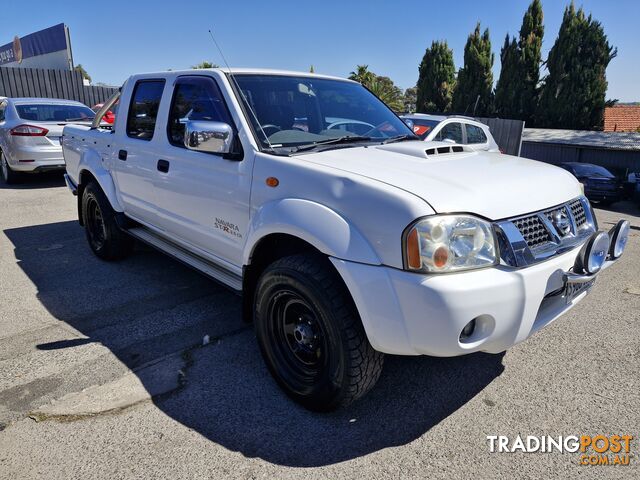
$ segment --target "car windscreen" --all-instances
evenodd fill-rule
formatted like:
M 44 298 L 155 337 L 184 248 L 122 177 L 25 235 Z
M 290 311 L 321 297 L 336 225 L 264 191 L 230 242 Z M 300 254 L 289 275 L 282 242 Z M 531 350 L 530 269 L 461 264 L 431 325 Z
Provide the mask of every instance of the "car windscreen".
M 576 176 L 599 176 L 607 178 L 615 178 L 615 176 L 605 168 L 601 166 L 595 165 L 574 165 L 573 167 Z
M 57 122 L 80 121 L 90 121 L 94 118 L 95 114 L 90 108 L 82 105 L 58 104 L 34 104 L 19 104 L 15 105 L 18 115 L 21 119 L 39 122 Z
M 300 76 L 266 75 L 254 75 L 243 74 L 234 76 L 241 91 L 243 99 L 249 106 L 247 114 L 254 127 L 258 139 L 264 147 L 283 148 L 292 148 L 352 137 L 364 141 L 377 141 L 404 135 L 413 136 L 410 129 L 383 103 L 360 84 L 344 81 Z
M 432 120 L 411 118 L 410 119 L 413 124 L 413 132 L 417 135 L 424 140 L 429 133 L 434 127 L 441 122 L 438 120 Z

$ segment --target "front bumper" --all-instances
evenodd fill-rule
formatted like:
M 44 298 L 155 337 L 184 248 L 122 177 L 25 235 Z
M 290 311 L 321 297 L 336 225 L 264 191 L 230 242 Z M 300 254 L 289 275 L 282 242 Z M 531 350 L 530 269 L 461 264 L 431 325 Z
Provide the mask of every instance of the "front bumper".
M 622 191 L 618 189 L 616 190 L 595 190 L 587 188 L 585 190 L 585 194 L 589 200 L 600 201 L 610 201 L 614 202 L 620 200 L 622 195 Z
M 560 294 L 565 284 L 565 275 L 573 267 L 580 248 L 571 251 L 530 267 L 517 269 L 501 266 L 456 274 L 422 275 L 383 266 L 366 265 L 332 258 L 332 262 L 343 278 L 353 297 L 363 322 L 369 341 L 376 350 L 387 353 L 405 355 L 455 356 L 480 351 L 495 353 L 501 352 L 524 340 L 565 313 L 586 296 L 586 290 L 569 302 Z M 472 319 L 478 319 L 474 334 L 463 342 L 460 338 L 461 331 Z M 608 261 L 603 269 L 614 263 Z

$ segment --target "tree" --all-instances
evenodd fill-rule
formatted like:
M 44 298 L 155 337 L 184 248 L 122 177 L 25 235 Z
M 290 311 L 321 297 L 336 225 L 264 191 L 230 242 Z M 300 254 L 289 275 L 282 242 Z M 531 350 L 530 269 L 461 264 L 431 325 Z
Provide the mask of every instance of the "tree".
M 403 113 L 413 113 L 416 111 L 417 99 L 417 87 L 411 87 L 406 89 L 403 95 Z
M 529 6 L 524 16 L 520 32 L 518 45 L 521 63 L 517 73 L 520 84 L 519 99 L 519 118 L 530 124 L 533 122 L 537 107 L 539 94 L 540 64 L 542 56 L 541 51 L 544 32 L 542 3 L 538 0 L 533 0 Z
M 538 109 L 537 123 L 541 126 L 552 128 L 583 129 L 601 129 L 604 121 L 605 96 L 607 88 L 606 69 L 611 60 L 617 56 L 617 50 L 609 44 L 601 24 L 590 16 L 586 16 L 582 8 L 576 11 L 573 1 L 565 10 L 557 39 L 550 51 L 546 64 L 549 73 L 544 81 Z
M 374 74 L 374 78 L 368 87 L 370 91 L 386 104 L 390 108 L 397 113 L 403 113 L 403 109 L 404 105 L 403 100 L 403 93 L 401 89 L 395 85 L 393 81 L 389 77 L 383 76 L 378 76 Z
M 537 106 L 539 91 L 538 87 L 541 56 L 541 48 L 544 31 L 542 6 L 539 0 L 533 0 L 525 13 L 517 42 L 514 37 L 511 41 L 507 35 L 501 51 L 501 70 L 495 93 L 495 111 L 500 116 L 524 120 L 527 124 L 532 125 Z
M 83 79 L 86 79 L 90 84 L 92 80 L 92 79 L 90 75 L 88 73 L 83 67 L 82 64 L 79 64 L 75 66 L 74 70 L 80 72 L 81 76 L 82 74 Z
M 493 79 L 492 68 L 494 61 L 494 55 L 491 50 L 491 45 L 488 28 L 481 35 L 479 21 L 473 33 L 469 35 L 464 52 L 464 67 L 459 70 L 456 86 L 453 93 L 452 104 L 453 110 L 459 113 L 471 113 L 475 115 L 485 115 L 490 113 L 492 109 L 492 97 Z
M 349 79 L 356 81 L 367 87 L 370 85 L 376 76 L 376 75 L 368 70 L 368 65 L 357 65 L 356 70 L 351 72 L 350 71 Z
M 313 65 L 311 65 L 309 71 L 311 73 L 315 73 L 315 70 Z
M 429 49 L 427 47 L 419 68 L 419 76 L 417 86 L 416 111 L 421 112 L 445 112 L 451 110 L 452 95 L 455 83 L 455 67 L 453 59 L 453 52 L 448 46 L 447 42 L 434 41 Z
M 520 54 L 517 42 L 515 38 L 510 39 L 509 34 L 507 34 L 500 54 L 501 64 L 501 69 L 495 92 L 494 106 L 496 114 L 502 117 L 511 118 L 520 118 L 519 111 L 519 96 L 522 90 L 522 83 L 520 83 L 520 73 L 521 69 Z
M 208 61 L 202 61 L 202 62 L 196 65 L 191 66 L 192 69 L 204 69 L 215 68 L 219 68 L 219 66 L 218 65 Z
M 384 76 L 379 76 L 369 70 L 367 65 L 358 65 L 355 71 L 350 72 L 349 79 L 359 82 L 368 89 L 394 111 L 398 113 L 402 113 L 403 107 L 403 93 L 401 89 L 395 85 L 393 81 L 388 77 Z

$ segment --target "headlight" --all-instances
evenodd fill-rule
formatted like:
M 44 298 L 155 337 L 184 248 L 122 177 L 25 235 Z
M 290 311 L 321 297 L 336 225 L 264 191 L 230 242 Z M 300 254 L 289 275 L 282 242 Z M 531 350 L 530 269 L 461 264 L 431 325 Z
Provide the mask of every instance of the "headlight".
M 467 215 L 438 215 L 420 220 L 408 229 L 404 237 L 404 250 L 405 268 L 412 271 L 433 272 L 450 272 L 484 267 L 497 264 L 498 259 L 494 231 L 490 223 L 478 218 Z

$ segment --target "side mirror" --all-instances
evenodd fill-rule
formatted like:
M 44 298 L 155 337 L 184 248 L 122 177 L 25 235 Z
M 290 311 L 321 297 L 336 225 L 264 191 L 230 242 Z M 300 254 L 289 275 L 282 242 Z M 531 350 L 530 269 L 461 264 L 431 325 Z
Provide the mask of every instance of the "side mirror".
M 233 130 L 231 126 L 225 123 L 212 121 L 196 120 L 187 120 L 183 122 L 185 126 L 184 143 L 187 149 L 201 152 L 221 154 L 228 154 L 231 152 L 234 138 Z

